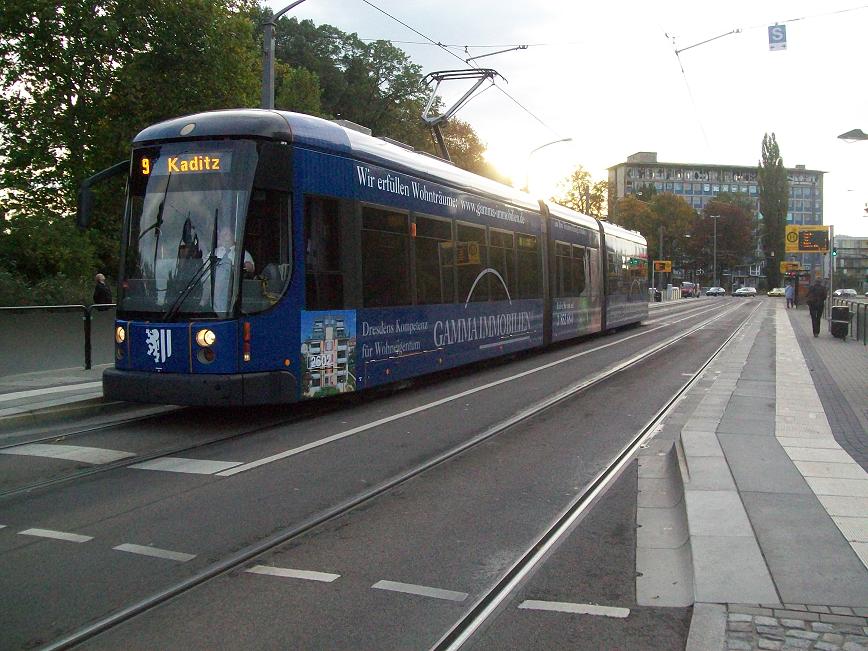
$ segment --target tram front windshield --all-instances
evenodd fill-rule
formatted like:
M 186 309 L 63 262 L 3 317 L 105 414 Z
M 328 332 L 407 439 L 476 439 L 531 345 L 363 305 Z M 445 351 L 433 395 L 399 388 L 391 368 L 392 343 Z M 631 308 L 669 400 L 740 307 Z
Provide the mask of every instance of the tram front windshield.
M 257 159 L 256 145 L 252 142 L 227 140 L 173 143 L 135 149 L 133 155 L 123 258 L 124 277 L 120 283 L 119 314 L 129 318 L 142 317 L 166 321 L 182 318 L 224 318 L 233 315 L 246 254 L 243 247 L 244 226 Z

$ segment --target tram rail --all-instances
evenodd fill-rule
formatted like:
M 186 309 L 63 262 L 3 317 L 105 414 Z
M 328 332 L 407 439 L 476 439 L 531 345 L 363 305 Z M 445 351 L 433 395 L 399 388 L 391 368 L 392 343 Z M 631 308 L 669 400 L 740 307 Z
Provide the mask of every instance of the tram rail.
M 66 649 L 86 641 L 205 583 L 234 570 L 296 538 L 339 517 L 401 486 L 416 477 L 462 454 L 519 424 L 539 416 L 554 406 L 608 380 L 677 344 L 690 335 L 739 310 L 744 302 L 716 310 L 716 314 L 638 352 L 627 359 L 616 363 L 587 378 L 574 383 L 488 427 L 474 436 L 335 505 L 246 547 L 211 564 L 192 575 L 50 643 L 45 649 Z M 756 306 L 725 341 L 702 365 L 700 369 L 667 403 L 606 468 L 590 484 L 533 546 L 452 628 L 436 645 L 435 649 L 460 648 L 454 645 L 458 640 L 462 645 L 481 624 L 522 580 L 550 547 L 572 527 L 594 498 L 602 492 L 683 395 L 696 381 L 700 374 L 744 327 L 760 306 Z M 660 326 L 583 351 L 570 357 L 586 354 L 661 329 Z

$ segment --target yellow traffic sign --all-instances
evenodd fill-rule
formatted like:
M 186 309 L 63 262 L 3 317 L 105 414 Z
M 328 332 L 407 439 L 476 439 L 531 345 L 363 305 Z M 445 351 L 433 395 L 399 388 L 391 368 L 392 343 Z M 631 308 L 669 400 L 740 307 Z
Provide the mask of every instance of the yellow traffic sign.
M 785 253 L 803 253 L 807 252 L 824 253 L 828 253 L 830 249 L 829 227 L 822 225 L 787 225 L 785 228 Z
M 800 262 L 779 262 L 779 268 L 781 273 L 791 272 L 795 272 L 800 271 Z
M 654 272 L 658 272 L 669 273 L 672 271 L 672 261 L 658 261 L 654 261 Z

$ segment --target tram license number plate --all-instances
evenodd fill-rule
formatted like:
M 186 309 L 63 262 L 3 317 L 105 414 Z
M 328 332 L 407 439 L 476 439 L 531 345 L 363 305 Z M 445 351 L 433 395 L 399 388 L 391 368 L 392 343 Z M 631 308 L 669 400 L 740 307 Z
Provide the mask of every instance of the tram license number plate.
M 323 352 L 325 353 L 311 355 L 309 359 L 309 363 L 308 367 L 311 369 L 318 369 L 334 367 L 335 361 L 335 352 Z

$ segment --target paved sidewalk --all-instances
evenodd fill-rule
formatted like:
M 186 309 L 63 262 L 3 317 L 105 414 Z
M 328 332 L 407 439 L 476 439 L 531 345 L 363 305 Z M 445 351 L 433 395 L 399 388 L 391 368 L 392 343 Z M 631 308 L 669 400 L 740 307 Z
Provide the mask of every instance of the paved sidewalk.
M 65 414 L 86 410 L 101 411 L 111 405 L 103 401 L 101 377 L 106 365 L 87 370 L 80 368 L 63 369 L 28 373 L 0 377 L 0 432 L 12 430 L 45 420 L 62 420 Z
M 806 309 L 787 312 L 783 303 L 763 298 L 754 316 L 694 386 L 645 457 L 640 457 L 639 534 L 637 538 L 637 601 L 662 605 L 695 604 L 688 647 L 691 651 L 778 649 L 815 649 L 821 651 L 868 651 L 868 473 L 853 457 L 864 451 L 868 432 L 855 412 L 868 405 L 868 368 L 864 346 L 834 339 L 826 331 L 818 338 L 802 336 L 809 320 Z M 675 441 L 667 469 L 662 462 L 668 438 Z
M 868 346 L 853 340 L 844 341 L 830 336 L 828 321 L 824 321 L 819 338 L 813 338 L 809 314 L 806 307 L 785 310 L 809 369 L 836 441 L 868 472 L 868 378 Z

